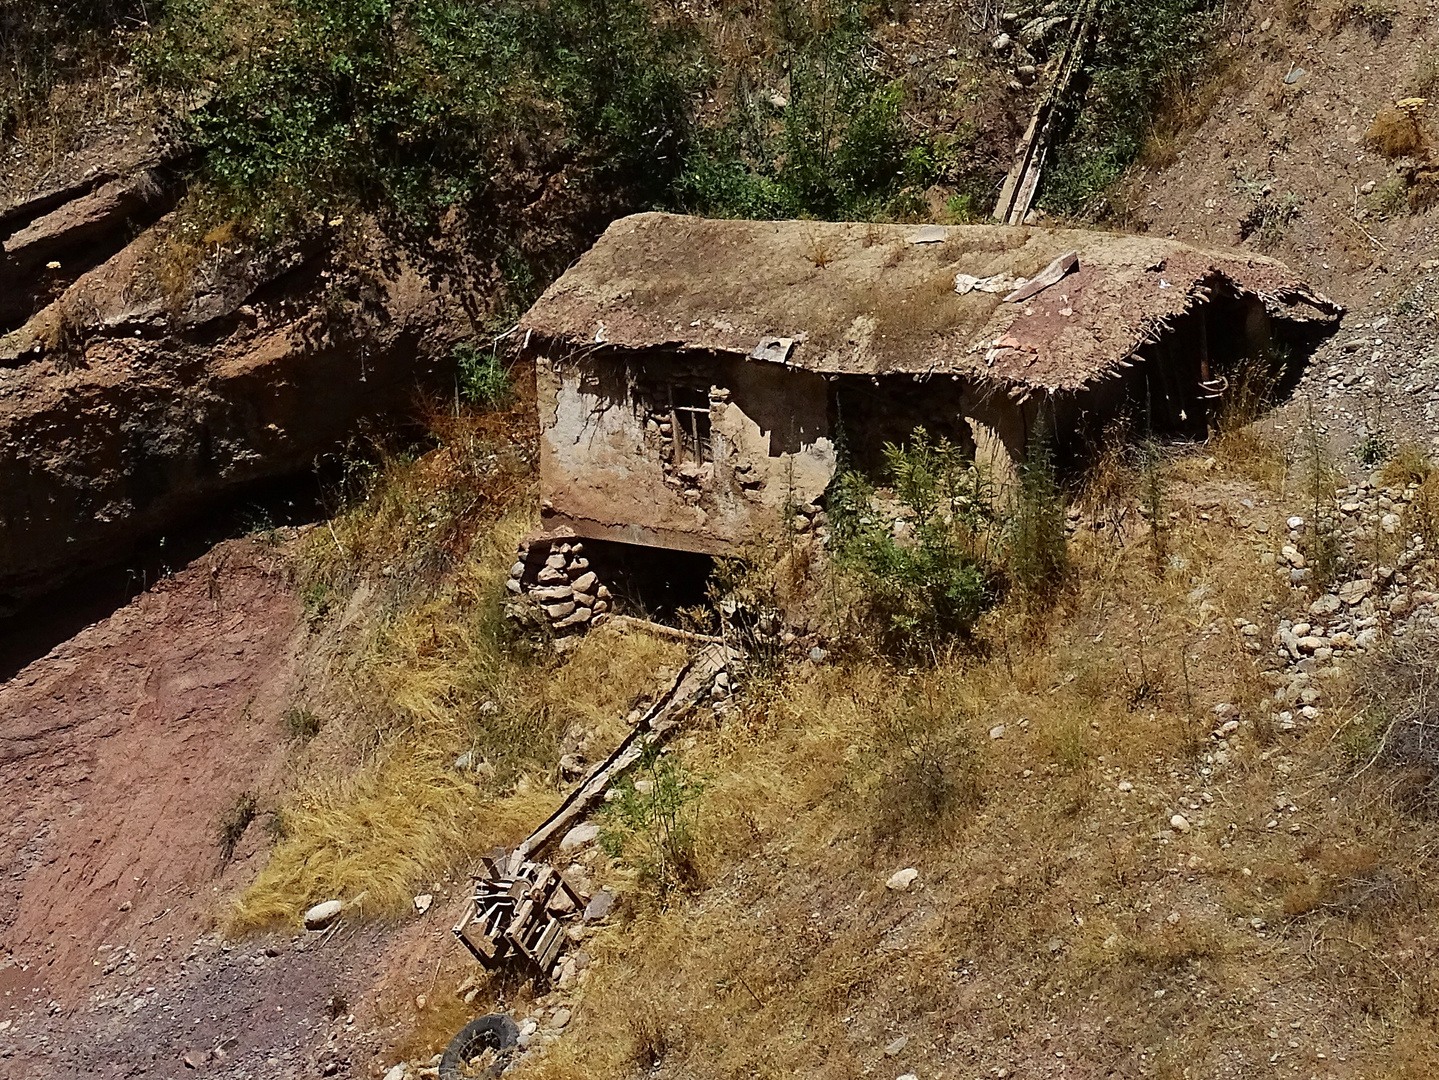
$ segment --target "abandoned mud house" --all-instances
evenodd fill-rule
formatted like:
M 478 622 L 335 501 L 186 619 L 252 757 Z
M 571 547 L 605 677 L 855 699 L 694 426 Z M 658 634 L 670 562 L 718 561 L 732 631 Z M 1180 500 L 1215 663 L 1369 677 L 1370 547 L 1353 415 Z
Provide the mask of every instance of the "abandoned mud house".
M 715 220 L 645 213 L 619 220 L 533 307 L 520 324 L 536 366 L 540 415 L 542 512 L 545 527 L 571 535 L 713 554 L 723 552 L 777 521 L 783 507 L 812 503 L 824 493 L 843 455 L 859 468 L 876 464 L 884 441 L 902 441 L 920 425 L 967 448 L 1002 474 L 1022 457 L 1041 416 L 1063 445 L 1085 438 L 1126 410 L 1140 410 L 1157 429 L 1202 434 L 1239 364 L 1302 357 L 1337 324 L 1339 309 L 1276 261 L 1246 253 L 1200 251 L 1171 240 L 1084 231 L 998 226 L 926 226 Z

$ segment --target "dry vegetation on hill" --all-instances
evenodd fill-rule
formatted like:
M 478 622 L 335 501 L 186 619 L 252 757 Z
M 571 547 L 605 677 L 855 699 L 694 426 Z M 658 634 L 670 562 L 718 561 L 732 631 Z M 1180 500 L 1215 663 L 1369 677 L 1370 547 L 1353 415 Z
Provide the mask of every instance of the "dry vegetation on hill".
M 1068 517 L 1070 575 L 1051 607 L 1014 596 L 982 618 L 973 636 L 917 664 L 887 658 L 870 637 L 834 637 L 824 658 L 757 668 L 722 722 L 694 722 L 672 745 L 678 768 L 699 783 L 692 880 L 660 892 L 635 865 L 591 847 L 572 870 L 621 894 L 620 916 L 585 939 L 593 962 L 579 982 L 548 996 L 501 979 L 461 1002 L 476 974 L 456 947 L 434 957 L 444 987 L 424 1009 L 399 1006 L 413 1032 L 389 1053 L 424 1060 L 464 1018 L 488 1006 L 540 1016 L 562 1002 L 575 1018 L 518 1072 L 551 1080 L 603 1076 L 1090 1075 L 1424 1077 L 1439 1066 L 1432 971 L 1435 829 L 1429 763 L 1380 753 L 1387 719 L 1414 705 L 1393 673 L 1432 653 L 1434 639 L 1416 629 L 1398 653 L 1380 647 L 1307 667 L 1302 694 L 1272 644 L 1324 589 L 1290 586 L 1282 553 L 1291 514 L 1313 514 L 1306 447 L 1240 428 L 1203 447 L 1148 458 L 1112 454 L 1094 469 Z M 436 451 L 378 472 L 365 499 L 308 537 L 313 631 L 343 641 L 325 692 L 348 686 L 346 703 L 298 755 L 296 784 L 270 864 L 236 910 L 236 929 L 292 919 L 322 895 L 363 896 L 363 910 L 398 914 L 425 881 L 461 879 L 474 853 L 517 838 L 560 798 L 557 756 L 579 748 L 594 760 L 624 734 L 623 717 L 684 654 L 681 645 L 604 627 L 559 662 L 499 626 L 499 595 L 514 541 L 527 526 L 529 490 L 496 441 L 465 443 L 460 423 Z M 1388 470 L 1406 529 L 1431 534 L 1434 473 L 1411 448 Z M 793 588 L 793 551 L 752 556 L 750 595 Z M 1375 517 L 1354 533 L 1351 569 L 1402 553 Z M 455 513 L 507 474 L 511 493 L 480 514 Z M 1277 716 L 1303 703 L 1316 711 L 1289 728 Z M 919 871 L 907 891 L 885 887 L 902 867 Z M 1419 559 L 1410 578 L 1433 588 L 1434 565 Z M 478 771 L 452 768 L 470 750 Z
M 1196 458 L 1171 464 L 1204 479 L 1174 486 L 1166 570 L 1155 575 L 1138 550 L 1089 534 L 1075 545 L 1076 581 L 1057 609 L 1039 625 L 996 614 L 981 649 L 917 671 L 865 659 L 800 668 L 750 688 L 742 719 L 697 739 L 684 761 L 712 783 L 703 805 L 705 886 L 685 902 L 662 904 L 632 893 L 630 918 L 588 945 L 598 959 L 568 1035 L 524 1076 L 836 1076 L 912 1072 L 922 1076 L 1029 1075 L 1422 1077 L 1439 1068 L 1431 967 L 1434 828 L 1430 796 L 1415 797 L 1411 772 L 1375 766 L 1360 695 L 1389 687 L 1382 662 L 1358 660 L 1319 686 L 1320 720 L 1285 733 L 1266 723 L 1270 687 L 1233 620 L 1256 619 L 1266 627 L 1301 600 L 1260 563 L 1243 498 L 1281 533 L 1286 500 Z M 1237 704 L 1242 726 L 1218 756 L 1216 704 Z M 920 872 L 907 892 L 886 889 L 886 878 L 907 865 Z
M 427 980 L 368 1005 L 405 1030 L 373 1053 L 423 1066 L 462 1022 L 482 1009 L 574 1017 L 514 1074 L 545 1080 L 592 1078 L 1104 1076 L 1413 1078 L 1439 1075 L 1435 757 L 1400 736 L 1432 725 L 1436 637 L 1412 613 L 1434 610 L 1439 490 L 1427 447 L 1378 445 L 1339 464 L 1386 467 L 1372 489 L 1337 494 L 1326 444 L 1256 423 L 1257 405 L 1199 446 L 1106 452 L 1078 488 L 1031 520 L 1065 530 L 1064 559 L 1039 549 L 1034 589 L 990 587 L 1019 579 L 1012 533 L 990 546 L 942 527 L 900 578 L 886 520 L 860 544 L 829 554 L 794 536 L 727 569 L 727 585 L 798 611 L 806 647 L 750 671 L 729 714 L 695 720 L 667 757 L 697 791 L 689 876 L 662 889 L 617 844 L 576 853 L 576 876 L 617 890 L 618 913 L 583 941 L 592 965 L 562 991 L 482 980 L 448 935 L 415 948 Z M 278 4 L 303 30 L 282 48 L 232 54 L 231 4 L 189 0 L 146 31 L 126 21 L 126 50 L 93 47 L 107 20 L 134 19 L 130 7 L 100 5 L 56 66 L 0 78 L 0 123 L 16 192 L 37 185 L 93 123 L 153 109 L 165 96 L 217 91 L 189 134 L 211 154 L 183 211 L 224 237 L 293 225 L 296 213 L 392 215 L 421 231 L 455 205 L 474 207 L 514 304 L 535 290 L 611 209 L 650 202 L 712 212 L 966 219 L 989 198 L 1031 102 L 989 50 L 992 28 L 939 5 L 782 5 L 710 13 L 697 40 L 670 7 L 655 38 L 642 3 L 616 3 L 622 29 L 592 53 L 551 46 L 597 36 L 586 4 L 494 5 L 472 26 L 460 4 Z M 495 376 L 493 353 L 456 352 L 469 406 L 432 407 L 425 451 L 354 454 L 333 516 L 304 531 L 294 563 L 314 665 L 284 717 L 289 771 L 279 803 L 254 808 L 268 824 L 268 862 L 227 916 L 234 935 L 294 928 L 308 904 L 338 896 L 363 915 L 398 921 L 423 889 L 453 901 L 479 853 L 519 839 L 563 797 L 562 755 L 604 756 L 686 650 L 675 641 L 605 626 L 562 657 L 501 619 L 507 565 L 536 519 L 532 393 Z M 1308 57 L 1375 56 L 1391 33 L 1419 43 L 1427 15 L 1374 2 L 1230 9 L 1177 1 L 1110 8 L 1153 32 L 1142 57 L 1116 29 L 1046 195 L 1051 212 L 1124 221 L 1275 250 L 1356 296 L 1377 284 L 1409 305 L 1404 339 L 1423 317 L 1416 279 L 1380 281 L 1417 249 L 1435 185 L 1427 107 L 1402 101 L 1385 66 Z M 568 217 L 513 233 L 485 207 L 496 182 L 518 206 L 550 168 Z M 940 628 L 923 589 L 944 574 L 971 591 Z M 1439 91 L 1433 62 L 1405 47 L 1404 96 Z M 512 32 L 526 47 L 497 87 L 477 79 Z M 0 12 L 0 57 L 28 48 L 36 27 Z M 636 176 L 662 126 L 663 169 Z M 1337 599 L 1364 571 L 1378 599 Z M 1221 64 L 1193 66 L 1218 31 Z M 1396 331 L 1374 322 L 1374 363 Z M 918 874 L 905 890 L 885 883 L 909 866 Z M 408 95 L 393 114 L 392 73 Z M 436 49 L 452 64 L 429 81 Z M 1310 82 L 1283 80 L 1302 59 Z M 136 92 L 133 62 L 154 84 Z

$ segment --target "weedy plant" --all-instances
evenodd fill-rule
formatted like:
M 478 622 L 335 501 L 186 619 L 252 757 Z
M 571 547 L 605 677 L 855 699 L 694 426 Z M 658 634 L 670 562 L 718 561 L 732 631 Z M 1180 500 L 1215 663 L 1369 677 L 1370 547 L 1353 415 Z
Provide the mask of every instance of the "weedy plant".
M 1168 515 L 1162 450 L 1157 440 L 1151 434 L 1141 442 L 1138 449 L 1140 468 L 1140 493 L 1141 511 L 1149 521 L 1149 546 L 1156 572 L 1162 572 L 1167 557 Z
M 483 409 L 501 409 L 513 401 L 514 389 L 509 371 L 501 358 L 498 343 L 492 343 L 487 349 L 471 341 L 455 345 L 453 355 L 456 365 L 459 394 L 464 401 Z
M 1385 427 L 1383 417 L 1383 395 L 1377 388 L 1372 394 L 1368 414 L 1364 419 L 1364 432 L 1353 449 L 1354 457 L 1362 464 L 1372 469 L 1382 464 L 1391 457 L 1394 447 Z
M 876 826 L 882 834 L 926 833 L 945 835 L 982 801 L 984 790 L 984 763 L 971 733 L 972 719 L 962 711 L 944 712 L 927 703 L 907 701 L 898 709 L 879 714 L 870 745 L 877 783 L 873 794 Z
M 1057 481 L 1053 453 L 1044 432 L 1040 430 L 1031 440 L 1027 457 L 1018 471 L 1018 482 L 1015 486 L 1007 540 L 1007 570 L 1028 603 L 1043 605 L 1053 602 L 1068 572 L 1068 558 L 1064 507 Z
M 600 840 L 606 853 L 633 866 L 661 898 L 676 888 L 696 887 L 700 879 L 697 861 L 697 830 L 698 804 L 706 788 L 702 780 L 692 775 L 676 755 L 662 753 L 652 744 L 647 744 L 638 762 L 615 789 L 619 796 L 605 805 Z
M 830 504 L 841 566 L 858 575 L 886 646 L 902 653 L 931 656 L 947 641 L 967 634 L 996 595 L 997 572 L 990 555 L 994 494 L 990 474 L 944 437 L 932 439 L 923 427 L 915 428 L 907 445 L 884 444 L 885 471 L 897 500 L 912 514 L 904 538 L 895 537 L 887 518 L 873 511 L 874 489 L 867 479 L 855 471 L 845 472 L 835 484 Z
M 231 860 L 241 839 L 258 814 L 258 802 L 254 794 L 246 791 L 238 795 L 222 817 L 219 827 L 219 855 L 222 866 Z
M 291 706 L 284 714 L 284 724 L 289 740 L 301 743 L 307 743 L 318 735 L 322 726 L 321 717 L 307 706 Z
M 1307 403 L 1306 418 L 1299 436 L 1300 465 L 1302 470 L 1303 493 L 1309 509 L 1305 555 L 1313 577 L 1311 584 L 1315 590 L 1326 590 L 1341 574 L 1343 567 L 1343 551 L 1334 510 L 1334 493 L 1337 474 L 1329 455 L 1328 441 L 1319 423 L 1311 400 Z
M 1439 551 L 1439 470 L 1431 468 L 1420 484 L 1414 498 L 1405 512 L 1406 527 L 1420 536 L 1427 551 Z
M 1367 751 L 1370 755 L 1363 765 L 1377 764 L 1414 770 L 1407 808 L 1433 815 L 1439 807 L 1439 715 L 1439 671 L 1433 661 L 1439 646 L 1439 635 L 1427 632 L 1390 640 L 1361 667 L 1356 688 L 1365 710 L 1355 723 L 1356 731 L 1346 748 L 1356 761 Z

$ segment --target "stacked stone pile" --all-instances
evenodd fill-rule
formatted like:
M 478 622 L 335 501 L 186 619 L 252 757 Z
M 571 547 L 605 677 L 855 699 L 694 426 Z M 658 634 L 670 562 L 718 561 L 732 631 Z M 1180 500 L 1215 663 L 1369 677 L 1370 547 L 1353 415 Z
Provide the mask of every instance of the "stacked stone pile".
M 608 619 L 612 598 L 609 588 L 600 583 L 580 541 L 556 541 L 551 543 L 527 542 L 520 544 L 517 560 L 511 568 L 507 588 L 511 594 L 528 599 L 531 603 L 529 610 L 517 602 L 507 606 L 506 615 L 523 622 L 540 618 L 553 630 L 564 633 L 602 624 Z

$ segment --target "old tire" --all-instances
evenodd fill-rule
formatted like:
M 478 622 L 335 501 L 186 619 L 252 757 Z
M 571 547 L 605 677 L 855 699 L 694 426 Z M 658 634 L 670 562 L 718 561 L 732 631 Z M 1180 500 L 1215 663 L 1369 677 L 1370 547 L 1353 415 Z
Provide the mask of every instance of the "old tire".
M 464 1080 L 463 1068 L 466 1062 L 486 1048 L 492 1048 L 499 1053 L 499 1062 L 486 1074 L 496 1076 L 507 1062 L 510 1052 L 516 1047 L 519 1034 L 518 1025 L 506 1014 L 488 1014 L 471 1021 L 451 1040 L 442 1056 L 439 1068 L 439 1080 Z

